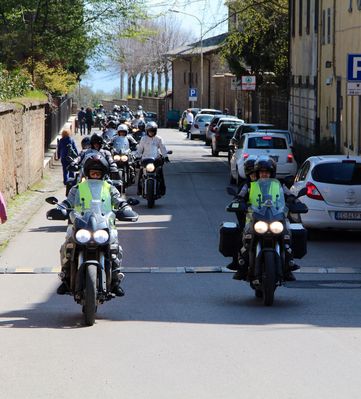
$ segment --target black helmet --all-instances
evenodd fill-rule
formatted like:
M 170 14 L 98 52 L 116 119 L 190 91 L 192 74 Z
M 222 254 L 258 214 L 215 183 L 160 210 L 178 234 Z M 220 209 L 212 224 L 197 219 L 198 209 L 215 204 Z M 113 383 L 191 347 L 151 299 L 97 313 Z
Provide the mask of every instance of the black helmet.
M 267 156 L 263 157 L 261 157 L 255 162 L 254 169 L 257 173 L 257 174 L 262 170 L 266 170 L 270 172 L 270 176 L 271 178 L 275 178 L 276 174 L 276 170 L 277 166 L 275 161 L 271 158 Z
M 84 137 L 81 142 L 81 145 L 82 149 L 86 149 L 90 147 L 91 144 L 90 139 L 88 136 L 86 137 Z
M 153 121 L 146 123 L 145 129 L 148 135 L 149 135 L 148 132 L 152 132 L 154 133 L 153 135 L 154 137 L 157 133 L 158 125 Z
M 95 133 L 91 136 L 90 141 L 91 146 L 93 149 L 94 144 L 99 144 L 101 146 L 103 145 L 104 141 L 102 137 Z
M 114 120 L 110 120 L 107 126 L 110 128 L 116 129 L 114 128 L 116 128 L 116 124 Z
M 99 154 L 93 154 L 91 155 L 85 159 L 83 166 L 83 172 L 85 176 L 89 178 L 89 174 L 90 170 L 97 170 L 102 172 L 102 179 L 109 171 L 109 165 L 105 158 Z
M 249 175 L 255 172 L 255 164 L 257 160 L 257 157 L 255 156 L 250 156 L 244 163 L 244 168 L 245 176 L 248 177 L 249 177 Z

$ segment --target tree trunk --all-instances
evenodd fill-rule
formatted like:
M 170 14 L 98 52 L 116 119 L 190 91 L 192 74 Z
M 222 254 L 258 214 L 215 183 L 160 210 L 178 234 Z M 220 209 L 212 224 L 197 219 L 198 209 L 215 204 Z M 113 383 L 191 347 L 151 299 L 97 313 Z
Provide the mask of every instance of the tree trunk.
M 169 76 L 168 65 L 166 64 L 164 68 L 165 82 L 165 91 L 166 95 L 167 95 L 169 87 Z
M 133 75 L 132 78 L 132 98 L 136 98 L 136 75 Z
M 155 73 L 153 72 L 151 72 L 151 96 L 154 97 L 155 85 Z
M 132 79 L 131 75 L 128 73 L 128 91 L 127 89 L 128 93 L 128 97 L 132 96 L 131 95 L 131 90 L 132 84 L 131 86 Z
M 162 89 L 162 73 L 161 71 L 157 71 L 157 84 L 158 82 L 157 87 L 158 85 L 157 92 L 157 96 L 160 97 Z
M 139 76 L 138 81 L 138 98 L 142 98 L 143 96 L 142 90 L 142 86 L 144 75 L 142 72 Z
M 145 96 L 149 96 L 149 72 L 146 72 L 145 75 Z
M 122 69 L 120 72 L 120 99 L 123 99 L 124 93 L 124 72 Z

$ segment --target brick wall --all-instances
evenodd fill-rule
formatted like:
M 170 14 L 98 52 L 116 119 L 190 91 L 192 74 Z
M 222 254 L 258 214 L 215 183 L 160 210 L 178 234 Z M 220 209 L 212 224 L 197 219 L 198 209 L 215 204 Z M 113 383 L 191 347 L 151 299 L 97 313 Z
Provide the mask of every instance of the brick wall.
M 32 185 L 39 181 L 43 177 L 44 161 L 44 138 L 45 126 L 44 122 L 45 114 L 45 103 L 38 102 L 23 104 L 10 104 L 0 103 L 0 189 L 7 200 L 25 191 Z

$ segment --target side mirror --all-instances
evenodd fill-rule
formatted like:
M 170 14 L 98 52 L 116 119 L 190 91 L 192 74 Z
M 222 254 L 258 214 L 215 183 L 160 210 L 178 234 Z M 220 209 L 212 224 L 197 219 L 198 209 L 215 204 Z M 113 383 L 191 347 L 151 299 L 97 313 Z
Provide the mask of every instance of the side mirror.
M 168 153 L 166 154 L 173 154 L 173 151 L 171 150 L 166 152 Z
M 297 195 L 297 199 L 298 198 L 302 196 L 305 196 L 307 193 L 307 188 L 305 187 L 303 187 L 299 192 Z
M 211 124 L 209 123 L 205 123 L 205 127 L 209 126 Z
M 226 189 L 228 194 L 234 196 L 238 195 L 237 194 L 237 192 L 231 187 L 227 187 L 227 189 Z
M 135 199 L 131 197 L 127 199 L 127 203 L 132 206 L 138 205 L 139 204 L 139 200 L 137 199 Z
M 44 200 L 48 203 L 52 205 L 54 205 L 58 204 L 58 200 L 57 198 L 52 196 L 53 197 L 48 197 Z

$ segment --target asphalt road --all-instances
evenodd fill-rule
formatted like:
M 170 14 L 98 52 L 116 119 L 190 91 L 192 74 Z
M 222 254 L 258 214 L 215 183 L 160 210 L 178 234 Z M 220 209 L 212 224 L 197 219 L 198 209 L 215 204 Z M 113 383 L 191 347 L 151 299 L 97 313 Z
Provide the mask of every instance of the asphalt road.
M 231 280 L 231 273 L 206 273 L 230 262 L 218 253 L 218 227 L 222 221 L 236 219 L 224 210 L 230 198 L 225 191 L 228 182 L 227 155 L 216 158 L 210 157 L 210 150 L 199 141 L 187 141 L 184 134 L 173 130 L 160 130 L 160 134 L 173 152 L 170 165 L 166 165 L 167 196 L 156 202 L 155 209 L 147 209 L 144 199 L 136 209 L 140 215 L 138 223 L 119 223 L 119 236 L 124 249 L 124 266 L 127 272 L 124 284 L 126 295 L 100 306 L 95 325 L 88 328 L 83 326 L 80 306 L 69 296 L 61 297 L 54 293 L 59 282 L 55 272 L 59 267 L 58 251 L 65 234 L 64 222 L 46 221 L 45 214 L 50 207 L 47 203 L 35 214 L 23 231 L 14 238 L 0 257 L 0 268 L 8 273 L 0 275 L 0 328 L 1 332 L 0 361 L 1 396 L 5 398 L 62 398 L 70 396 L 93 398 L 108 398 L 121 397 L 136 399 L 202 398 L 310 398 L 316 395 L 320 398 L 360 398 L 361 294 L 360 254 L 360 235 L 355 233 L 318 233 L 309 244 L 309 253 L 300 263 L 302 268 L 297 281 L 277 289 L 274 307 L 264 307 L 246 284 Z M 63 190 L 56 195 L 63 198 Z

